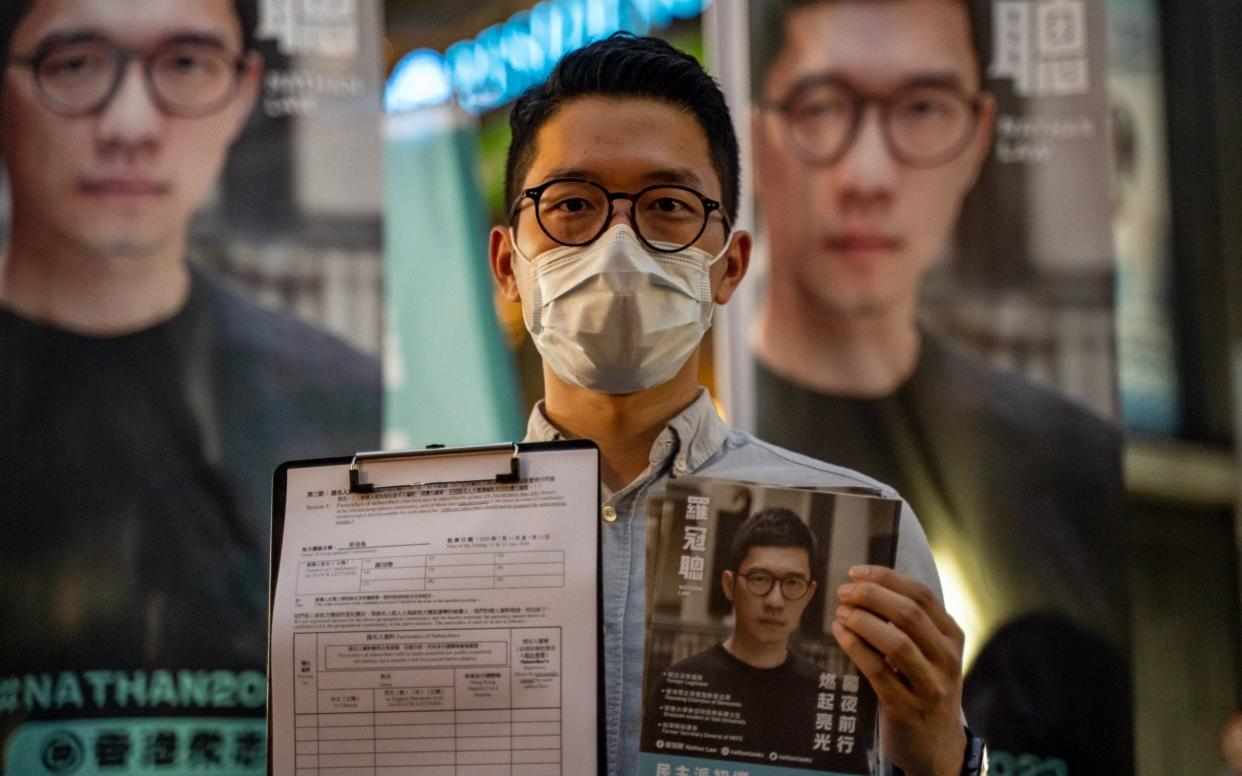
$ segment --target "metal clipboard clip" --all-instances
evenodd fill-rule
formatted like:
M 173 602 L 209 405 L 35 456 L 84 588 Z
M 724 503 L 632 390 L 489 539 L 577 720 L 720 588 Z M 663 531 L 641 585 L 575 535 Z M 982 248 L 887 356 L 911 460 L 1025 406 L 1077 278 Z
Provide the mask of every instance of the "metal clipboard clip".
M 512 484 L 520 481 L 519 447 L 517 443 L 500 444 L 451 448 L 436 446 L 418 450 L 362 452 L 355 453 L 349 467 L 350 494 L 363 494 L 442 483 L 492 481 L 503 484 Z M 410 474 L 417 472 L 417 479 L 411 480 Z

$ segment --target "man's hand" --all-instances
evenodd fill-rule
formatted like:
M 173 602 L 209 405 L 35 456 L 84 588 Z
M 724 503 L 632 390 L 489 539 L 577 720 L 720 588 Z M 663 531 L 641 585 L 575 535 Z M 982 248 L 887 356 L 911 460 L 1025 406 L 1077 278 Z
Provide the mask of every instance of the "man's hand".
M 961 717 L 963 632 L 929 588 L 907 576 L 885 567 L 861 566 L 850 569 L 850 581 L 838 589 L 840 604 L 831 628 L 838 642 L 875 688 L 882 713 L 882 732 L 886 756 L 909 776 L 956 776 L 961 770 L 966 739 Z

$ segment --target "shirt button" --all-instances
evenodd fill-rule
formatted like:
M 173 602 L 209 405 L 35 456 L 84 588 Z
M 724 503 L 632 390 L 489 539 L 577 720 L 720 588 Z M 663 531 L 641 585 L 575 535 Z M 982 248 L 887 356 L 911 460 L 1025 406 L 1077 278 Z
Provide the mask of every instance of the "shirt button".
M 686 463 L 684 459 L 677 459 L 674 467 L 677 472 L 682 473 L 686 472 L 688 468 Z
M 617 518 L 617 513 L 615 508 L 609 504 L 603 507 L 602 513 L 604 521 L 610 523 L 615 522 Z

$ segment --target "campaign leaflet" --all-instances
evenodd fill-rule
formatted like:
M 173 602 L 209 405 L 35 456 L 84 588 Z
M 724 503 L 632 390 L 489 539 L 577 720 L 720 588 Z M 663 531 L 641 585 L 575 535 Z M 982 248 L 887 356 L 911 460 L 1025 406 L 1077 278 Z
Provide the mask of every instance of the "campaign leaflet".
M 730 776 L 801 776 L 809 771 L 834 774 L 877 774 L 881 772 L 877 700 L 873 689 L 832 637 L 830 627 L 837 605 L 835 589 L 847 580 L 848 569 L 859 564 L 894 565 L 901 502 L 859 488 L 790 488 L 686 476 L 671 482 L 664 494 L 649 500 L 646 646 L 639 776 L 705 773 Z

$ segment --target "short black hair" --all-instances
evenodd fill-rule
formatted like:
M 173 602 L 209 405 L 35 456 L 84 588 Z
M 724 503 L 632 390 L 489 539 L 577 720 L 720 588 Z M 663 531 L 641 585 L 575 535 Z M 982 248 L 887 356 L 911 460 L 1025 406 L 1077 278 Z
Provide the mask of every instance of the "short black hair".
M 900 0 L 749 0 L 751 96 L 759 99 L 763 94 L 768 73 L 784 48 L 788 16 L 801 9 L 840 2 L 900 2 Z M 970 36 L 976 58 L 981 83 L 985 73 L 985 58 L 989 51 L 990 28 L 988 12 L 991 8 L 993 0 L 959 0 L 965 4 L 970 27 Z
M 0 0 L 0 63 L 7 62 L 10 42 L 17 27 L 30 11 L 37 0 Z M 244 51 L 252 50 L 255 46 L 255 31 L 257 24 L 257 0 L 232 0 L 241 29 Z
M 576 50 L 562 58 L 545 82 L 531 87 L 515 102 L 510 117 L 512 136 L 506 163 L 505 182 L 506 210 L 510 210 L 520 194 L 522 183 L 534 159 L 536 134 L 561 106 L 580 97 L 641 98 L 660 101 L 692 113 L 707 138 L 710 157 L 721 186 L 723 206 L 731 222 L 736 222 L 739 201 L 740 169 L 738 142 L 724 96 L 719 85 L 694 58 L 659 39 L 621 32 Z
M 814 536 L 807 525 L 798 514 L 785 507 L 768 507 L 747 518 L 738 529 L 731 542 L 727 569 L 737 572 L 752 547 L 778 547 L 803 548 L 806 552 L 812 580 L 816 578 L 816 544 Z

